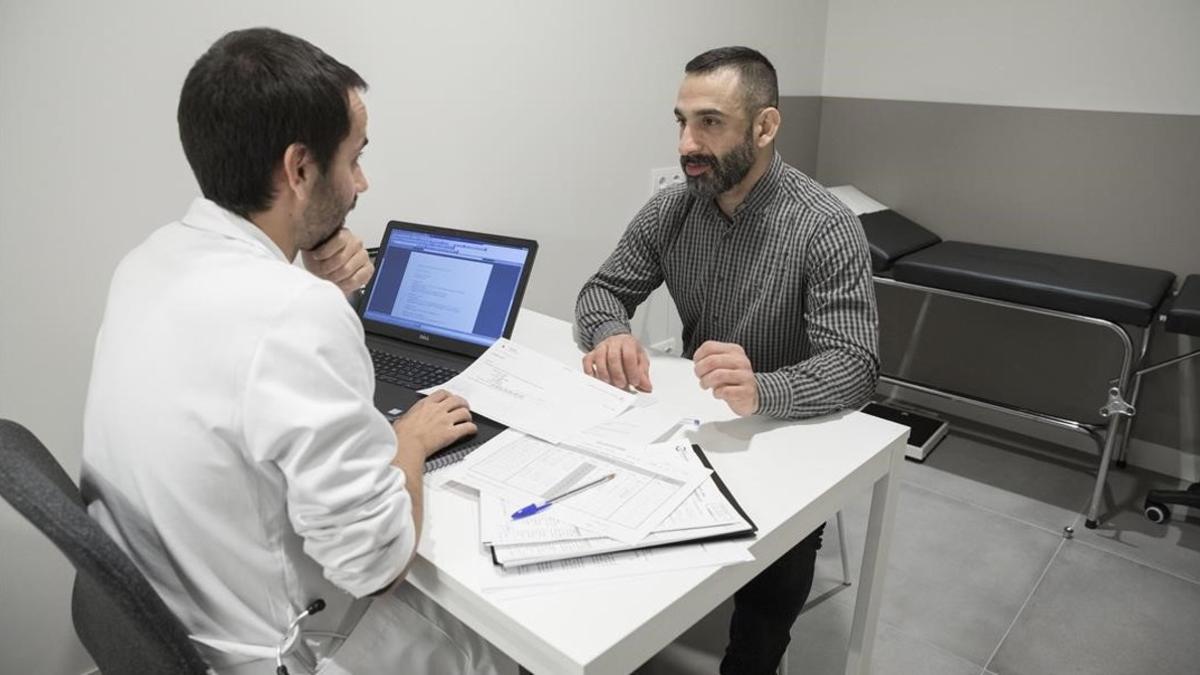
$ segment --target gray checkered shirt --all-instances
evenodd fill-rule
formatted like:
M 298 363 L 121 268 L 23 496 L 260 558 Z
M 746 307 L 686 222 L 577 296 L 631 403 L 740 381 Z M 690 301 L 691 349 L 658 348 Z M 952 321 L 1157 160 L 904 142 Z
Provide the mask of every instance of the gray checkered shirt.
M 630 332 L 629 317 L 654 289 L 665 282 L 683 321 L 684 356 L 690 357 L 707 340 L 736 343 L 744 348 L 754 369 L 759 390 L 759 414 L 783 418 L 809 417 L 865 404 L 873 394 L 878 372 L 877 340 L 878 324 L 868 248 L 859 219 L 811 178 L 789 166 L 776 153 L 772 165 L 729 220 L 712 199 L 697 199 L 682 185 L 661 190 L 637 214 L 610 257 L 584 286 L 577 300 L 576 321 L 580 342 L 588 349 L 611 335 Z

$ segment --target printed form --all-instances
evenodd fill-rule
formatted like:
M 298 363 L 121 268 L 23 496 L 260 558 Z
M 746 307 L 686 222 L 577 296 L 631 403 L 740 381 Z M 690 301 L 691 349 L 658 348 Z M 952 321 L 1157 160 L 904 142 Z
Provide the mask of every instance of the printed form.
M 636 395 L 618 389 L 531 349 L 501 338 L 464 371 L 444 384 L 422 391 L 427 394 L 437 388 L 445 389 L 468 400 L 472 410 L 498 421 L 512 428 L 553 443 L 558 443 L 580 432 L 615 418 L 632 405 Z
M 496 561 L 502 565 L 510 566 L 627 550 L 631 545 L 606 537 L 598 537 L 546 514 L 540 523 L 534 518 L 513 521 L 505 516 L 521 506 L 488 493 L 480 493 L 480 530 L 482 543 L 493 546 Z M 734 508 L 710 478 L 704 482 L 644 540 L 635 545 L 641 547 L 703 539 L 745 531 L 751 526 Z M 701 466 L 701 462 L 687 442 L 676 444 L 659 444 L 647 449 L 647 453 Z
M 660 461 L 620 452 L 610 453 L 595 449 L 552 444 L 524 435 L 505 445 L 482 446 L 464 460 L 454 480 L 485 493 L 493 493 L 510 502 L 537 503 L 612 473 L 616 478 L 554 504 L 544 513 L 532 516 L 531 520 L 552 513 L 554 517 L 595 535 L 633 544 L 647 537 L 707 479 L 711 471 L 705 467 Z
M 646 452 L 655 440 L 664 437 L 694 420 L 683 419 L 677 410 L 657 402 L 653 396 L 639 395 L 635 400 L 634 406 L 617 417 L 570 438 L 564 443 L 571 446 L 610 452 Z M 479 494 L 481 519 L 480 526 L 481 542 L 488 545 L 494 544 L 531 543 L 597 537 L 594 533 L 584 532 L 575 526 L 556 519 L 550 514 L 513 521 L 509 515 L 528 503 L 506 502 L 490 491 Z M 503 445 L 513 441 L 521 433 L 509 429 L 489 441 L 488 445 Z M 661 461 L 673 461 L 676 457 L 672 446 L 657 454 Z M 689 499 L 669 517 L 673 518 L 693 500 Z M 457 475 L 457 471 L 442 470 L 439 474 Z

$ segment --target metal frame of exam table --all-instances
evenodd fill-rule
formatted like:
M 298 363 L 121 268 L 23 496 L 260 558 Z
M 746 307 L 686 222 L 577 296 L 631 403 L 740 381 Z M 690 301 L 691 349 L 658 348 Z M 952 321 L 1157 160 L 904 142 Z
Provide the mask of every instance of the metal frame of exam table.
M 1107 401 L 1098 413 L 1108 421 L 1102 425 L 1085 423 L 925 385 L 898 377 L 880 374 L 881 382 L 950 400 L 1084 434 L 1096 443 L 1100 456 L 1095 485 L 1084 525 L 1090 529 L 1096 529 L 1110 462 L 1115 452 L 1119 452 L 1120 458 L 1118 465 L 1123 465 L 1124 450 L 1131 421 L 1139 394 L 1142 374 L 1193 356 L 1196 352 L 1135 372 L 1147 354 L 1154 321 L 1143 329 L 1138 353 L 1135 361 L 1133 341 L 1128 331 L 1119 324 L 1104 319 L 1005 301 L 901 281 L 876 274 L 873 281 L 878 284 L 912 290 L 926 294 L 918 315 L 914 335 L 921 332 L 931 295 L 937 295 L 1083 323 L 1110 330 L 1119 341 L 1123 355 L 1120 373 L 1107 393 Z M 1068 526 L 1065 530 L 1068 535 L 1073 531 Z
M 1200 483 L 1194 483 L 1183 491 L 1159 490 L 1150 490 L 1146 495 L 1143 506 L 1143 511 L 1147 518 L 1153 522 L 1161 524 L 1170 519 L 1170 512 L 1166 503 L 1182 504 L 1187 502 L 1169 500 L 1183 494 L 1200 493 Z M 1140 388 L 1141 380 L 1144 375 L 1191 359 L 1200 356 L 1200 349 L 1168 359 L 1159 363 L 1142 368 L 1135 373 L 1133 390 L 1135 399 Z M 1119 449 L 1118 466 L 1124 466 L 1125 443 L 1128 437 L 1128 424 L 1122 438 L 1122 443 Z

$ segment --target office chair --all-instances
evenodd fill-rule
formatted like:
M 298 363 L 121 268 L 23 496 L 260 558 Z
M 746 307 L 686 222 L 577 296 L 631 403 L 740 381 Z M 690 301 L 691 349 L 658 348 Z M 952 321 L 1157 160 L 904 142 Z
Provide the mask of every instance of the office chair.
M 46 536 L 70 561 L 77 571 L 72 598 L 72 620 L 77 634 L 103 675 L 119 675 L 148 673 L 202 675 L 211 672 L 177 620 L 129 558 L 86 512 L 78 489 L 47 449 L 31 432 L 15 422 L 0 419 L 0 495 Z
M 1196 508 L 1200 508 L 1200 483 L 1194 483 L 1184 490 L 1149 490 L 1143 505 L 1145 515 L 1150 521 L 1160 524 L 1167 522 L 1170 518 L 1171 513 L 1167 505 L 1172 504 Z

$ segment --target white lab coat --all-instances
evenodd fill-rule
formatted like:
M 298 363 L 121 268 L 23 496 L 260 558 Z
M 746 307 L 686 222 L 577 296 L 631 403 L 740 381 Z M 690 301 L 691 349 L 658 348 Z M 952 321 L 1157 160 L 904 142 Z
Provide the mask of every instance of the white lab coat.
M 396 441 L 389 423 L 373 408 L 373 372 L 358 319 L 336 287 L 291 264 L 258 227 L 204 199 L 197 199 L 182 220 L 159 229 L 124 259 L 115 272 L 97 344 L 85 415 L 82 485 L 90 513 L 133 559 L 218 672 L 274 672 L 275 648 L 289 622 L 317 597 L 326 600 L 327 610 L 304 621 L 305 631 L 350 633 L 349 641 L 315 647 L 321 673 L 422 673 L 486 672 L 494 667 L 485 643 L 406 585 L 371 602 L 364 615 L 354 602 L 391 582 L 415 552 L 411 504 L 402 471 L 390 465 Z

